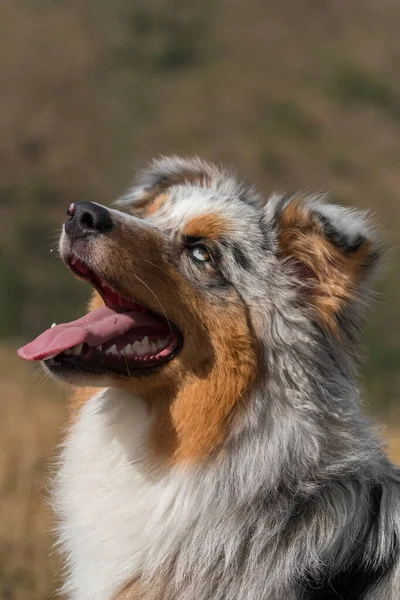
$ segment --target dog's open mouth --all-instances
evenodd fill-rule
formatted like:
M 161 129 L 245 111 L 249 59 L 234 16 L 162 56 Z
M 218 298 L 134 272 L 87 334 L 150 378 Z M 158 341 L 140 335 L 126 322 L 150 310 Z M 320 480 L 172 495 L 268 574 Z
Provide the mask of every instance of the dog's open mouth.
M 164 318 L 157 315 L 138 302 L 128 300 L 107 282 L 95 273 L 77 258 L 73 257 L 67 264 L 73 272 L 96 288 L 102 296 L 105 306 L 95 310 L 75 321 L 58 325 L 54 325 L 18 351 L 20 356 L 28 360 L 44 361 L 51 370 L 70 368 L 85 372 L 98 374 L 108 372 L 115 372 L 122 375 L 128 376 L 160 366 L 172 359 L 181 348 L 181 336 L 177 328 Z

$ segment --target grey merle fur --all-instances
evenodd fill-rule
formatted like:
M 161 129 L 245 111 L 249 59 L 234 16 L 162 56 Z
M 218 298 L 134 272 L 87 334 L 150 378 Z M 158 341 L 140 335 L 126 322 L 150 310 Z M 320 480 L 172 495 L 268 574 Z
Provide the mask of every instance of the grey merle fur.
M 221 273 L 236 287 L 247 306 L 252 330 L 262 350 L 262 370 L 246 403 L 241 419 L 234 420 L 223 455 L 198 468 L 186 494 L 176 499 L 180 522 L 173 539 L 164 539 L 162 530 L 154 541 L 142 577 L 152 583 L 155 599 L 172 600 L 396 600 L 400 599 L 400 473 L 386 457 L 372 423 L 363 415 L 356 378 L 359 333 L 370 283 L 379 255 L 379 242 L 362 213 L 330 205 L 321 197 L 306 199 L 305 205 L 321 223 L 327 237 L 344 253 L 354 252 L 366 239 L 372 240 L 377 250 L 368 259 L 355 297 L 337 316 L 340 337 L 336 337 L 320 325 L 312 308 L 302 299 L 302 282 L 294 269 L 279 256 L 278 218 L 292 197 L 273 196 L 266 204 L 253 190 L 237 182 L 229 172 L 199 160 L 173 158 L 156 161 L 120 203 L 131 208 L 143 194 L 157 188 L 168 189 L 172 199 L 187 194 L 190 202 L 196 202 L 190 193 L 202 198 L 201 184 L 185 182 L 185 173 L 206 173 L 213 200 L 203 200 L 234 219 L 238 229 L 222 250 Z M 187 497 L 196 508 L 194 515 L 185 509 Z

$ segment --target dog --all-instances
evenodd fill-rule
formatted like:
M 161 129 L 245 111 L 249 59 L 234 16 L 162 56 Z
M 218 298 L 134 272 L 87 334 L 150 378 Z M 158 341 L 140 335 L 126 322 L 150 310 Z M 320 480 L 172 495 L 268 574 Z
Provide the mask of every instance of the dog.
M 58 539 L 66 561 L 64 593 L 71 600 L 398 600 L 400 596 L 400 474 L 386 457 L 372 423 L 363 415 L 356 380 L 359 334 L 372 283 L 382 254 L 380 239 L 364 213 L 330 204 L 323 196 L 274 195 L 267 200 L 225 168 L 194 158 L 170 157 L 154 161 L 113 209 L 91 202 L 71 203 L 60 241 L 60 257 L 75 276 L 91 284 L 95 291 L 88 315 L 71 323 L 54 326 L 18 352 L 25 359 L 42 361 L 48 374 L 77 387 L 70 400 L 71 416 L 54 484 L 53 499 L 58 521 Z

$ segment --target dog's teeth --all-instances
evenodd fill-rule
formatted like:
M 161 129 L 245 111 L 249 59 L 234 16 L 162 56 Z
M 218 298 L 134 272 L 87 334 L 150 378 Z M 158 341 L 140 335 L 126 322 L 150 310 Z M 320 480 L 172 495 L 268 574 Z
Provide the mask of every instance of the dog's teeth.
M 76 345 L 70 349 L 72 355 L 76 356 L 80 355 L 82 350 L 83 344 L 83 343 Z
M 150 343 L 151 351 L 154 354 L 156 354 L 158 349 L 157 350 L 157 346 L 156 343 L 152 342 Z
M 95 349 L 99 351 L 102 351 L 102 345 L 100 345 L 95 348 Z
M 125 355 L 131 355 L 133 352 L 132 346 L 131 344 L 127 344 L 124 348 L 123 351 Z
M 56 323 L 54 322 L 51 327 L 52 328 L 54 328 L 56 325 Z
M 147 353 L 151 352 L 151 349 L 149 341 L 148 336 L 145 336 L 142 341 L 141 344 L 143 352 L 143 353 Z
M 118 352 L 115 344 L 113 345 L 105 351 L 106 353 L 111 355 L 118 356 L 119 353 Z
M 142 347 L 141 342 L 137 341 L 135 341 L 132 345 L 132 350 L 135 355 L 140 356 L 145 353 L 142 349 Z
M 164 349 L 168 344 L 168 339 L 166 338 L 159 338 L 157 341 L 157 347 L 158 351 L 160 351 Z

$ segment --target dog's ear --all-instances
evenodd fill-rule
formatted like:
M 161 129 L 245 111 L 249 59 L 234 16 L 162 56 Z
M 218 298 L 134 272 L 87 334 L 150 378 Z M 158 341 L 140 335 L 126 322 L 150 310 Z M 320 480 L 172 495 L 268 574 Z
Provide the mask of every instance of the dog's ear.
M 260 198 L 254 188 L 238 181 L 228 169 L 216 165 L 202 160 L 198 157 L 186 158 L 172 156 L 154 160 L 147 169 L 138 174 L 136 180 L 126 194 L 116 202 L 116 206 L 129 210 L 132 214 L 141 215 L 153 212 L 168 198 L 169 190 L 175 186 L 188 185 L 206 187 L 211 187 L 217 192 L 221 189 L 224 194 L 229 193 L 254 206 L 260 205 Z
M 134 214 L 141 214 L 154 202 L 160 197 L 165 198 L 168 193 L 168 189 L 174 186 L 188 184 L 206 186 L 210 184 L 213 177 L 217 172 L 216 167 L 197 158 L 183 158 L 177 156 L 163 157 L 152 162 L 147 169 L 139 173 L 132 186 L 122 198 L 116 202 L 116 206 L 127 209 Z
M 304 199 L 298 196 L 287 198 L 272 198 L 265 208 L 265 215 L 276 234 L 277 252 L 281 260 L 287 263 L 301 285 L 307 301 L 314 306 L 321 323 L 332 332 L 336 332 L 339 315 L 357 300 L 364 301 L 367 297 L 367 283 L 375 271 L 382 253 L 382 248 L 374 230 L 370 228 L 366 214 L 362 212 L 326 203 L 323 199 Z

